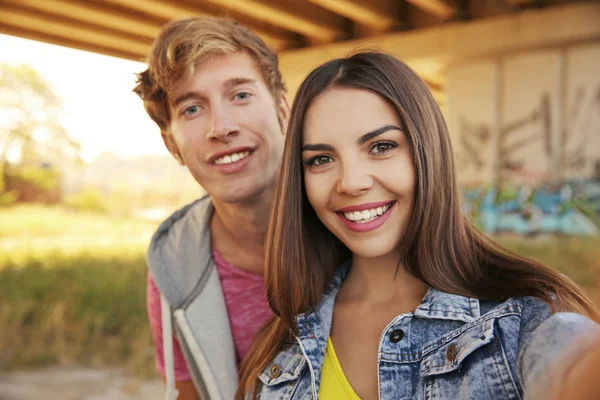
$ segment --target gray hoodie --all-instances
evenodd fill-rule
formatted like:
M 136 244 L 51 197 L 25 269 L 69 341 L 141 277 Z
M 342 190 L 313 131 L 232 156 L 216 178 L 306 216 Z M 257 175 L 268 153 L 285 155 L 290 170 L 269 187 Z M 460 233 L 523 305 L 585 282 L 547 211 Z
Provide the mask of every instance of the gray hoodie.
M 153 237 L 147 255 L 148 266 L 160 291 L 163 305 L 162 310 L 164 352 L 167 383 L 167 399 L 177 398 L 174 389 L 172 344 L 169 333 L 173 325 L 195 385 L 202 399 L 233 399 L 238 383 L 238 374 L 233 340 L 223 293 L 211 252 L 210 220 L 214 209 L 209 196 L 205 196 L 177 211 L 160 225 Z

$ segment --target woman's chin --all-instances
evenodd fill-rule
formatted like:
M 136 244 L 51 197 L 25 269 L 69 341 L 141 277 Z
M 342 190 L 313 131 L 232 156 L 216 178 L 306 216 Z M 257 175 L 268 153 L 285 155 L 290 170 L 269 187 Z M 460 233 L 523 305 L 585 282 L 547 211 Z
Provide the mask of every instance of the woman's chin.
M 384 245 L 383 244 L 374 246 L 367 243 L 357 243 L 353 244 L 345 244 L 350 250 L 355 258 L 375 259 L 387 256 L 394 250 L 394 246 Z

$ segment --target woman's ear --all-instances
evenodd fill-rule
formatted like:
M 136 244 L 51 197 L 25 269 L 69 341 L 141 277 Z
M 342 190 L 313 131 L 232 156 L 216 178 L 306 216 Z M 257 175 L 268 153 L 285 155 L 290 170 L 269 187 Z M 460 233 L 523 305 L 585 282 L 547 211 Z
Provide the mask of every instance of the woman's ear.
M 179 164 L 183 166 L 186 164 L 180 154 L 179 150 L 175 141 L 173 137 L 169 132 L 161 131 L 161 136 L 165 145 L 165 146 Z

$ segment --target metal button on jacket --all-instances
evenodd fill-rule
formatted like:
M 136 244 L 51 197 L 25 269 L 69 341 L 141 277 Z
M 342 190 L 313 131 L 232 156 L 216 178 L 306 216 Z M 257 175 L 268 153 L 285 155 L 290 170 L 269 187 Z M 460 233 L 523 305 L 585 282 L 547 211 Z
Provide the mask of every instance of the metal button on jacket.
M 392 331 L 390 335 L 390 341 L 393 343 L 397 343 L 401 341 L 404 335 L 404 334 L 403 330 L 399 329 Z
M 456 346 L 455 344 L 451 344 L 448 348 L 447 351 L 447 355 L 448 361 L 453 362 L 456 360 L 457 355 L 458 351 Z
M 278 378 L 281 374 L 281 368 L 279 364 L 273 364 L 270 369 L 270 375 L 272 379 Z

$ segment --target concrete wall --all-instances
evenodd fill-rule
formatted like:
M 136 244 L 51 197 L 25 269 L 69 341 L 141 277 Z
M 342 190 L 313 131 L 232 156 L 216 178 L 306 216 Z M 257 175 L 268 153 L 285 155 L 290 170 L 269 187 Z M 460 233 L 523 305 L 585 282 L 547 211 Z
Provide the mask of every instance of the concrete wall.
M 450 68 L 447 75 L 448 120 L 461 182 L 470 185 L 494 182 L 502 184 L 538 184 L 570 178 L 600 179 L 600 42 L 554 50 L 543 50 L 472 62 Z
M 447 73 L 448 122 L 457 164 L 459 181 L 465 186 L 466 209 L 474 215 L 484 230 L 528 233 L 540 231 L 573 234 L 598 234 L 600 223 L 600 41 L 592 43 L 493 57 L 453 66 Z

